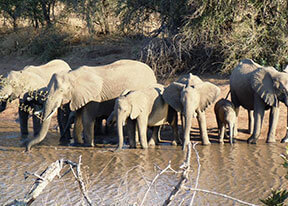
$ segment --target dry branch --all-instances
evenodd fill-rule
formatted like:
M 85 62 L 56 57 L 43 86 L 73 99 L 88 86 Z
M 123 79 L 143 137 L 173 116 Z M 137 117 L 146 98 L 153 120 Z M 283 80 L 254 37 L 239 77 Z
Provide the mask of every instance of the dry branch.
M 5 205 L 8 206 L 26 206 L 31 205 L 34 201 L 42 192 L 49 183 L 57 176 L 60 178 L 67 174 L 70 170 L 72 171 L 75 177 L 79 184 L 80 190 L 88 204 L 88 205 L 92 205 L 91 201 L 87 194 L 87 191 L 85 185 L 83 181 L 82 173 L 80 168 L 81 164 L 81 155 L 79 158 L 79 163 L 77 164 L 69 160 L 65 160 L 61 159 L 54 162 L 50 165 L 39 175 L 38 175 L 34 173 L 25 172 L 24 176 L 26 180 L 27 176 L 28 175 L 32 175 L 36 177 L 37 177 L 29 192 L 25 195 L 24 200 L 20 201 L 16 200 Z M 63 168 L 64 164 L 69 165 L 70 169 L 63 174 L 65 175 L 60 176 L 60 173 Z M 73 169 L 75 167 L 77 168 L 75 173 Z

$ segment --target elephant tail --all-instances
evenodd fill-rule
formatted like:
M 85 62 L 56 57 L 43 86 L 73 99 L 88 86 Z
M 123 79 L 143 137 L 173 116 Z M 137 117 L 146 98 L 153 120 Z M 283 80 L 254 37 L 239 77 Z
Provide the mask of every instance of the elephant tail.
M 230 89 L 225 98 L 226 101 L 228 97 L 231 92 L 231 91 Z

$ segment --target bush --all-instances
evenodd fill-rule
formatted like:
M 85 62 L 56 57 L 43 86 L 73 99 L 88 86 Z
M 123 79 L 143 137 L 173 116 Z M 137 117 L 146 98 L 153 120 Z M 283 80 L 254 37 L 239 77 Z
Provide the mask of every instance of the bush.
M 40 57 L 43 61 L 49 61 L 53 59 L 58 58 L 62 56 L 67 52 L 68 52 L 70 48 L 69 46 L 70 38 L 71 38 L 69 34 L 60 30 L 59 28 L 55 27 L 51 27 L 40 31 L 31 42 L 28 48 L 28 53 L 32 55 L 36 55 Z

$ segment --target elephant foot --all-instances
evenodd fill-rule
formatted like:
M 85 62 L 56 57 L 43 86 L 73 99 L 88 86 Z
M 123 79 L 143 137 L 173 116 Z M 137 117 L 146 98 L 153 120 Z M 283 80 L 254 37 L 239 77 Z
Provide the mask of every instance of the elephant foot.
M 211 145 L 211 142 L 209 141 L 205 141 L 207 142 L 202 142 L 202 145 Z
M 173 140 L 171 143 L 171 145 L 176 146 L 180 144 L 176 142 L 178 141 Z
M 276 142 L 275 138 L 271 139 L 267 139 L 266 143 L 276 143 Z
M 221 144 L 224 144 L 224 140 L 219 140 L 220 145 Z
M 148 145 L 153 147 L 154 145 L 155 147 L 156 143 L 154 139 L 152 138 L 151 138 L 148 143 Z
M 247 143 L 250 144 L 256 144 L 257 143 L 257 139 L 252 136 L 249 138 L 248 137 Z
M 21 139 L 23 140 L 28 139 L 28 134 L 21 134 Z
M 68 140 L 63 141 L 65 140 L 63 140 L 59 142 L 59 145 L 64 146 L 69 146 L 70 145 L 70 141 Z
M 284 137 L 281 141 L 281 143 L 285 143 L 288 142 L 288 136 Z
M 94 147 L 94 144 L 89 143 L 86 143 L 82 144 L 82 147 Z
M 79 147 L 83 146 L 83 143 L 74 142 L 74 143 L 69 144 L 69 146 L 72 146 Z

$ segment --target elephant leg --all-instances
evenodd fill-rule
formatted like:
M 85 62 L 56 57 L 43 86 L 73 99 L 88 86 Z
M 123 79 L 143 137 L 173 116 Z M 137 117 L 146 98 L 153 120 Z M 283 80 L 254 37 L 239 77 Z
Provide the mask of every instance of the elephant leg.
M 148 148 L 147 137 L 147 125 L 148 121 L 147 117 L 145 117 L 139 116 L 137 119 L 137 126 L 139 133 L 141 147 L 144 149 L 147 149 Z
M 223 123 L 221 123 L 219 127 L 219 143 L 223 144 L 224 143 L 225 129 L 225 124 Z
M 137 126 L 136 125 L 135 123 L 135 139 L 134 137 L 136 145 L 140 145 L 139 134 L 139 130 Z
M 24 139 L 28 138 L 28 119 L 29 115 L 28 113 L 24 111 L 19 108 L 19 112 L 18 110 L 19 116 L 20 126 L 21 134 L 21 138 Z
M 171 125 L 173 130 L 173 134 L 174 140 L 172 141 L 172 145 L 176 145 L 175 146 L 183 144 L 182 143 L 182 142 L 179 137 L 178 126 L 178 116 L 177 112 L 176 112 L 171 123 L 169 124 Z
M 287 106 L 287 111 L 286 116 L 287 120 L 286 118 L 286 126 L 287 124 L 286 129 L 286 133 L 285 137 L 281 140 L 281 144 L 282 143 L 288 142 L 288 108 Z
M 74 138 L 74 145 L 84 144 L 83 143 L 82 132 L 83 131 L 82 116 L 82 110 L 77 110 L 75 115 L 74 126 L 73 134 Z
M 233 133 L 235 138 L 238 134 L 238 118 L 240 107 L 238 106 L 239 107 L 235 107 L 236 118 L 234 128 L 234 132 Z
M 59 124 L 60 133 L 61 137 L 59 141 L 60 141 L 60 145 L 68 145 L 70 142 L 71 137 L 70 130 L 69 120 L 69 116 L 67 112 L 66 113 L 67 108 L 63 108 L 58 108 L 57 116 L 58 126 Z M 68 126 L 67 130 L 65 131 L 66 126 Z
M 247 141 L 248 143 L 252 144 L 256 144 L 257 141 L 260 135 L 261 131 L 264 114 L 265 110 L 265 106 L 263 102 L 260 98 L 261 97 L 255 96 L 254 105 L 254 127 L 252 136 L 249 137 Z
M 152 127 L 152 136 L 150 140 L 149 141 L 148 145 L 150 146 L 154 146 L 159 144 L 160 134 L 161 126 L 154 126 L 156 127 Z
M 131 120 L 129 117 L 127 120 L 127 133 L 129 141 L 130 147 L 131 148 L 136 148 L 137 144 L 136 146 L 136 139 L 135 141 L 136 136 L 135 136 L 137 132 L 136 131 L 136 122 L 135 120 Z
M 95 118 L 91 117 L 87 112 L 88 111 L 84 111 L 82 118 L 84 135 L 84 146 L 93 147 L 94 147 L 94 130 Z
M 36 116 L 34 115 L 32 116 L 33 120 L 33 126 L 34 136 L 37 136 L 39 134 L 41 127 L 41 120 Z
M 249 134 L 253 134 L 254 119 L 253 116 L 253 110 L 248 110 L 248 130 Z
M 207 132 L 206 119 L 205 112 L 197 112 L 197 117 L 198 123 L 200 130 L 201 137 L 202 139 L 202 143 L 203 145 L 207 145 L 211 144 L 209 140 Z
M 270 111 L 269 120 L 269 130 L 267 140 L 266 142 L 268 143 L 272 143 L 276 142 L 275 138 L 275 134 L 278 122 L 279 116 L 279 107 L 272 107 Z

